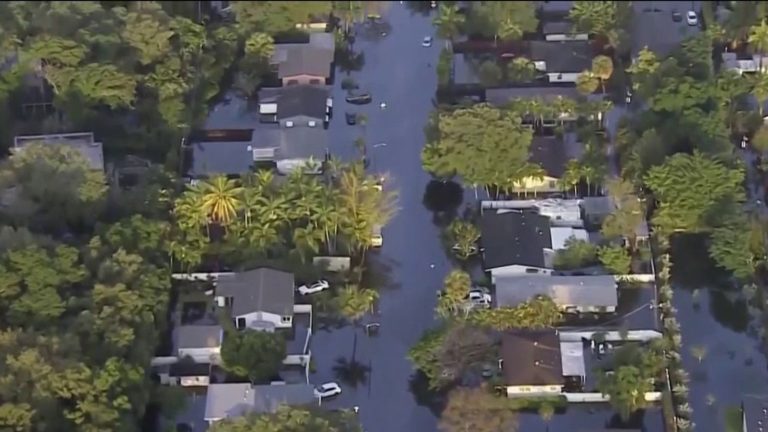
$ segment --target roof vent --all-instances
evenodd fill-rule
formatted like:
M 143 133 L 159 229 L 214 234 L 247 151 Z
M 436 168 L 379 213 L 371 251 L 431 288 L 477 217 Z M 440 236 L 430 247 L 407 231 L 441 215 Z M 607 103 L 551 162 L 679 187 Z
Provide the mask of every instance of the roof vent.
M 312 120 L 311 119 L 308 123 L 308 126 L 311 127 L 315 127 L 316 125 L 316 121 Z
M 286 121 L 285 123 L 285 127 L 288 128 L 290 128 L 294 126 L 294 125 L 293 121 Z

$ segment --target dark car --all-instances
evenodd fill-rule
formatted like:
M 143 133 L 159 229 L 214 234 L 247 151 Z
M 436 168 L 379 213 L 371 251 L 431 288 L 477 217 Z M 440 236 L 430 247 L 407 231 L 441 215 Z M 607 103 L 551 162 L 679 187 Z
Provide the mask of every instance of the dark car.
M 357 122 L 357 114 L 350 112 L 348 112 L 345 114 L 346 122 L 348 125 L 355 125 Z
M 350 104 L 362 105 L 370 103 L 372 100 L 371 94 L 365 91 L 351 90 L 345 99 Z
M 672 12 L 672 18 L 674 22 L 681 22 L 683 18 L 682 14 L 676 9 L 673 9 Z

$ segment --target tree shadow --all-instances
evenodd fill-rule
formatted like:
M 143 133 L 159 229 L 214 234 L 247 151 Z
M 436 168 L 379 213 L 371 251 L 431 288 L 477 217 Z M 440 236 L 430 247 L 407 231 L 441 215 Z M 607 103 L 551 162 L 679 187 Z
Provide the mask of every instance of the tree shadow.
M 366 21 L 357 25 L 355 29 L 357 37 L 365 41 L 372 42 L 376 42 L 382 40 L 392 33 L 392 26 L 388 21 L 380 19 L 367 19 Z
M 644 425 L 644 420 L 645 410 L 638 410 L 630 415 L 627 420 L 623 420 L 619 414 L 615 414 L 611 416 L 606 425 L 607 428 L 616 429 L 622 429 L 645 430 Z
M 352 72 L 358 72 L 365 66 L 365 56 L 363 52 L 356 53 L 351 47 L 345 46 L 337 46 L 335 53 L 335 62 L 339 69 L 341 71 L 348 74 Z
M 336 377 L 343 383 L 351 387 L 356 388 L 361 385 L 366 385 L 368 382 L 369 376 L 371 372 L 371 365 L 366 365 L 358 361 L 350 360 L 344 357 L 338 357 L 334 366 L 333 367 L 333 371 Z
M 438 226 L 447 226 L 457 215 L 458 209 L 463 202 L 464 192 L 462 186 L 455 182 L 451 181 L 447 181 L 431 180 L 426 186 L 422 201 L 425 208 L 433 213 L 433 223 Z
M 419 14 L 423 16 L 429 16 L 432 10 L 435 10 L 431 6 L 431 1 L 406 1 L 405 5 L 412 15 Z
M 414 397 L 414 399 L 419 406 L 427 407 L 435 417 L 439 417 L 445 407 L 447 400 L 447 390 L 437 391 L 430 388 L 427 377 L 422 372 L 416 372 L 409 378 L 409 390 Z

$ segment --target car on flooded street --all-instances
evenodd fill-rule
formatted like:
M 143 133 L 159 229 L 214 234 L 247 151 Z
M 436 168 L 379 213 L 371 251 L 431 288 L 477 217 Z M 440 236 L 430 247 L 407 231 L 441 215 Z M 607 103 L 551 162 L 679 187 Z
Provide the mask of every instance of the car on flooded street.
M 372 97 L 370 93 L 366 91 L 358 90 L 350 90 L 347 95 L 345 99 L 347 103 L 358 105 L 364 105 L 372 102 Z

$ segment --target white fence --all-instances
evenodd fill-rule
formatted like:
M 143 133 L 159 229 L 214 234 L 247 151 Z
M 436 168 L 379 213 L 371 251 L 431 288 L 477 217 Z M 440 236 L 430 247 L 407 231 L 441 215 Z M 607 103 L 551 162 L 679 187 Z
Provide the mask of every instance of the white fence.
M 606 342 L 633 341 L 639 341 L 644 342 L 662 337 L 661 333 L 655 330 L 631 330 L 626 333 L 625 338 L 622 338 L 622 332 L 616 331 L 591 330 L 589 331 L 560 331 L 559 336 L 561 342 L 581 342 L 583 338 L 588 339 L 592 339 L 595 334 L 601 334 Z
M 614 275 L 615 279 L 619 282 L 637 282 L 650 283 L 655 282 L 655 275 L 651 273 L 646 274 L 632 274 Z
M 214 273 L 172 273 L 172 279 L 178 280 L 191 281 L 215 281 L 221 276 L 232 276 L 236 273 L 230 272 L 218 272 Z
M 569 403 L 606 403 L 610 401 L 609 397 L 600 393 L 563 393 Z M 661 392 L 646 392 L 644 396 L 647 402 L 657 402 L 661 400 L 662 394 Z

